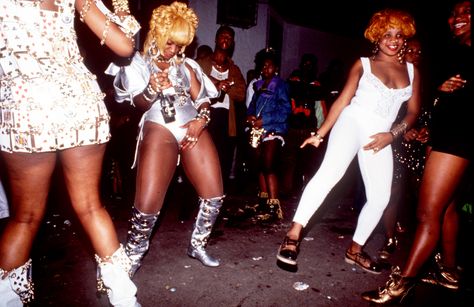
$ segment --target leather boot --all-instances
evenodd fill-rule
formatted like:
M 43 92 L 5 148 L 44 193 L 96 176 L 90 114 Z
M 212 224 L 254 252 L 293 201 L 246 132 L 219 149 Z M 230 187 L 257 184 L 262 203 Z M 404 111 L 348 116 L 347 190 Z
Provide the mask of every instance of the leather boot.
M 131 276 L 132 278 L 141 265 L 141 261 L 145 254 L 149 248 L 150 237 L 159 215 L 159 212 L 155 214 L 146 214 L 141 212 L 133 205 L 132 212 L 125 250 L 132 263 L 131 272 Z
M 212 229 L 217 218 L 222 205 L 224 196 L 207 199 L 198 198 L 200 205 L 199 210 L 191 237 L 190 243 L 187 252 L 188 256 L 197 259 L 202 262 L 203 265 L 213 267 L 219 266 L 219 261 L 211 256 L 205 251 Z
M 396 266 L 392 267 L 392 271 L 388 281 L 387 281 L 385 286 L 375 290 L 362 293 L 362 298 L 368 301 L 379 304 L 402 303 L 403 301 L 408 295 L 415 286 L 415 278 L 410 278 L 401 276 L 401 272 L 400 267 Z
M 30 258 L 26 263 L 19 267 L 9 271 L 8 272 L 0 268 L 0 306 L 7 306 L 11 307 L 22 306 L 33 301 L 34 297 L 34 285 L 32 281 L 32 261 Z
M 130 271 L 132 266 L 132 262 L 126 254 L 122 244 L 111 256 L 101 258 L 97 255 L 95 255 L 96 262 L 98 263 L 98 276 L 97 285 L 99 292 L 106 292 L 111 305 L 119 307 L 139 307 L 141 306 L 137 301 L 136 295 L 137 289 L 130 277 Z
M 438 285 L 448 289 L 455 290 L 459 290 L 460 276 L 459 271 L 455 268 L 448 268 L 443 264 L 441 254 L 437 253 L 434 258 L 435 262 L 435 266 L 434 270 L 430 271 L 426 276 L 421 279 L 423 282 L 435 285 Z

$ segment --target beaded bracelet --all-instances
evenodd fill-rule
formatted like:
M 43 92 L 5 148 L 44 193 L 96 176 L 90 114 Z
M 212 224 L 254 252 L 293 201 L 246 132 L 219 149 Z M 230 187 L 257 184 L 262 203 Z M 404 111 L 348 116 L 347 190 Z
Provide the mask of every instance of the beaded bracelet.
M 128 0 L 112 0 L 112 4 L 115 13 L 122 12 L 130 14 L 130 12 Z
M 195 119 L 197 120 L 202 119 L 204 119 L 205 123 L 205 125 L 206 127 L 209 123 L 211 119 L 210 116 L 210 109 L 208 108 L 201 108 L 199 111 L 199 112 Z
M 322 141 L 323 143 L 324 139 L 320 134 L 315 132 L 311 132 L 311 136 L 315 136 L 321 143 Z
M 104 29 L 102 34 L 102 38 L 100 42 L 101 45 L 104 45 L 106 40 L 107 35 L 108 35 L 109 28 L 111 21 L 111 19 L 107 14 Z
M 148 85 L 145 89 L 142 94 L 144 99 L 148 102 L 152 103 L 156 101 L 158 95 L 156 91 L 154 90 L 150 84 L 148 84 Z
M 408 124 L 404 121 L 401 122 L 401 123 L 397 125 L 393 128 L 390 131 L 391 135 L 392 133 L 393 138 L 396 138 L 401 135 L 405 133 L 408 126 Z
M 91 0 L 86 0 L 80 12 L 79 13 L 80 17 L 80 21 L 83 22 L 90 8 L 91 4 Z

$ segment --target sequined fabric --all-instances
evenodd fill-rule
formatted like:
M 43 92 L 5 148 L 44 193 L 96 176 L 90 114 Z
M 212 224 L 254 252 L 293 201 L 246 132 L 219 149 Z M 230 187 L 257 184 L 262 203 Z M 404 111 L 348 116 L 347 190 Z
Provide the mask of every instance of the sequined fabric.
M 85 66 L 77 45 L 74 27 L 74 0 L 56 0 L 57 11 L 40 10 L 40 1 L 12 0 L 0 0 L 0 150 L 10 152 L 45 152 L 85 145 L 103 143 L 109 140 L 109 116 L 103 100 L 104 96 L 99 87 L 95 77 Z

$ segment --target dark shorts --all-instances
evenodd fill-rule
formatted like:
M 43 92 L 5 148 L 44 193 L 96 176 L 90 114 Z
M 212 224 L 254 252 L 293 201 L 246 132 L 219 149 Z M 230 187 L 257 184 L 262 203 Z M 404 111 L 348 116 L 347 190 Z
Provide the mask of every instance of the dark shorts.
M 432 113 L 430 136 L 430 144 L 433 150 L 458 156 L 472 161 L 474 150 L 473 123 L 474 121 L 473 114 L 467 104 L 452 100 L 440 100 L 434 107 Z

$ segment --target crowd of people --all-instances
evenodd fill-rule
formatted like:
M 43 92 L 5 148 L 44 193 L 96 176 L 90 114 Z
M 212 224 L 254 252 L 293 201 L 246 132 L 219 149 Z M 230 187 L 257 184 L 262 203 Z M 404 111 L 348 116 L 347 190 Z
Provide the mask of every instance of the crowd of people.
M 214 49 L 207 45 L 198 46 L 195 59 L 185 56 L 185 50 L 194 41 L 199 18 L 187 4 L 178 1 L 153 9 L 142 46 L 135 46 L 135 37 L 141 27 L 131 14 L 127 0 L 112 0 L 112 11 L 100 1 L 82 0 L 51 0 L 25 1 L 1 0 L 0 25 L 0 42 L 8 48 L 0 48 L 0 151 L 5 172 L 0 181 L 0 218 L 6 220 L 0 239 L 0 306 L 21 306 L 34 300 L 31 250 L 45 214 L 53 173 L 59 160 L 72 206 L 94 249 L 98 277 L 97 288 L 105 293 L 113 306 L 140 306 L 133 277 L 150 247 L 152 234 L 177 170 L 181 170 L 196 192 L 198 209 L 186 254 L 209 267 L 220 266 L 219 258 L 209 255 L 206 247 L 225 200 L 230 181 L 235 178 L 239 163 L 248 163 L 254 176 L 256 204 L 248 210 L 254 219 L 266 223 L 278 223 L 289 216 L 282 199 L 290 196 L 298 199 L 298 206 L 276 255 L 277 261 L 289 266 L 296 266 L 301 243 L 309 221 L 356 157 L 364 186 L 366 201 L 360 211 L 352 240 L 344 255 L 345 261 L 370 273 L 379 274 L 384 270 L 379 259 L 387 260 L 398 247 L 398 233 L 406 232 L 409 224 L 416 224 L 411 251 L 403 268 L 394 266 L 385 286 L 362 294 L 363 299 L 376 303 L 389 303 L 403 300 L 419 280 L 457 290 L 461 279 L 456 265 L 459 193 L 465 181 L 473 151 L 472 139 L 469 135 L 469 104 L 472 100 L 471 1 L 457 0 L 447 21 L 454 41 L 436 69 L 425 65 L 415 20 L 407 11 L 387 8 L 372 15 L 363 36 L 373 45 L 372 55 L 361 55 L 346 72 L 339 59 L 335 59 L 326 72 L 318 74 L 318 58 L 310 53 L 303 54 L 299 65 L 286 80 L 278 73 L 282 64 L 280 51 L 267 47 L 255 54 L 255 68 L 244 76 L 232 57 L 235 44 L 235 30 L 224 24 L 216 30 Z M 105 73 L 113 76 L 114 102 L 128 105 L 140 114 L 132 168 L 136 170 L 126 243 L 120 243 L 111 218 L 101 201 L 100 183 L 107 143 L 112 139 L 109 126 L 111 120 L 101 88 L 81 55 L 73 22 L 75 14 L 115 56 Z M 364 247 L 379 223 L 384 225 L 386 240 L 377 257 L 366 254 Z M 427 275 L 422 270 L 429 258 L 437 264 Z M 46 30 L 36 31 L 38 23 Z

